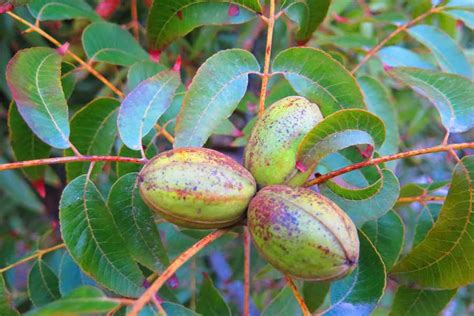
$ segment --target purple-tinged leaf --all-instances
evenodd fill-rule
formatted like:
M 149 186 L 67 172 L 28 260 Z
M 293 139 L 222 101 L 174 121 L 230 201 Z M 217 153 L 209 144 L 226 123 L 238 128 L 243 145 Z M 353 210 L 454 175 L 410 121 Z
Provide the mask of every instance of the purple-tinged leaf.
M 176 91 L 180 84 L 180 78 L 178 73 L 174 71 L 162 71 L 156 75 L 142 82 L 132 91 L 128 94 L 121 104 L 118 117 L 118 128 L 120 136 L 125 145 L 131 149 L 138 150 L 142 149 L 142 139 L 154 126 L 159 118 L 170 106 Z
M 19 112 L 28 125 L 41 140 L 53 147 L 62 149 L 70 147 L 69 138 L 70 129 L 69 127 L 67 102 L 62 88 L 61 79 L 61 57 L 55 50 L 50 48 L 37 47 L 19 51 L 10 61 L 7 67 L 6 75 L 8 84 L 18 108 Z

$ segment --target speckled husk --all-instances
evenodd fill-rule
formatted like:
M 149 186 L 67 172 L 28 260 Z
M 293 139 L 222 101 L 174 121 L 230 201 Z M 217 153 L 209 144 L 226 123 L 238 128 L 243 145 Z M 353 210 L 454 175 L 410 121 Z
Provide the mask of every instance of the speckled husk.
M 250 203 L 248 214 L 248 227 L 256 247 L 264 258 L 277 269 L 296 278 L 319 281 L 339 279 L 347 275 L 356 267 L 359 255 L 359 241 L 356 227 L 350 219 L 336 204 L 317 193 L 305 188 L 296 188 L 280 185 L 266 187 L 257 193 Z
M 269 107 L 258 121 L 253 129 L 244 153 L 244 166 L 252 173 L 258 184 L 261 187 L 274 184 L 284 184 L 296 171 L 295 167 L 296 163 L 296 153 L 298 146 L 302 139 L 318 122 L 322 120 L 322 115 L 317 105 L 302 97 L 296 96 L 291 96 L 280 100 Z M 301 185 L 304 180 L 300 183 L 292 183 L 293 186 Z
M 140 192 L 143 199 L 148 206 L 167 220 L 183 227 L 203 229 L 219 228 L 228 226 L 237 222 L 242 218 L 250 200 L 256 191 L 256 184 L 254 179 L 248 171 L 232 159 L 216 151 L 203 148 L 178 148 L 158 155 L 148 162 L 139 174 Z

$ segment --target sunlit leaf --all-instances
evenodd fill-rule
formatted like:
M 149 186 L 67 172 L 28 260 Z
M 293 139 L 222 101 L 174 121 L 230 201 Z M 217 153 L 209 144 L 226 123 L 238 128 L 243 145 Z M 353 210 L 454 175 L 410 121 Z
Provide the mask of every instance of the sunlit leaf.
M 436 67 L 432 64 L 425 60 L 418 54 L 412 51 L 402 47 L 394 46 L 390 46 L 384 48 L 380 50 L 377 54 L 383 63 L 391 67 L 413 67 L 425 69 L 435 69 Z
M 114 219 L 103 198 L 94 184 L 84 175 L 76 178 L 64 189 L 60 204 L 60 221 L 62 236 L 67 248 L 74 259 L 79 265 L 83 271 L 105 286 L 117 293 L 126 296 L 137 296 L 144 290 L 142 286 L 143 276 L 138 267 L 133 260 L 115 223 Z
M 211 134 L 221 123 L 225 119 L 230 116 L 244 95 L 246 91 L 248 83 L 248 75 L 259 71 L 260 67 L 255 57 L 247 51 L 239 49 L 231 49 L 222 51 L 212 56 L 200 67 L 189 88 L 185 96 L 181 112 L 178 117 L 175 133 L 175 147 L 187 147 L 191 146 L 198 147 L 203 145 Z
M 57 20 L 64 20 L 78 18 L 86 18 L 92 21 L 100 21 L 101 19 L 99 15 L 83 0 L 33 0 L 28 3 L 28 8 L 33 16 L 40 21 Z
M 361 316 L 366 315 L 370 315 L 383 294 L 386 283 L 386 272 L 382 259 L 372 244 L 364 233 L 359 232 L 360 248 L 360 256 L 357 268 L 348 276 L 331 284 L 330 294 L 331 300 L 331 308 L 324 314 L 337 316 L 342 315 L 356 315 Z
M 29 296 L 31 300 L 36 307 L 42 306 L 48 303 L 55 301 L 61 297 L 59 290 L 58 278 L 50 267 L 42 260 L 37 260 L 33 266 L 28 276 L 28 290 Z
M 396 265 L 392 271 L 393 276 L 398 280 L 417 284 L 422 287 L 452 289 L 474 282 L 474 269 L 472 265 L 474 258 L 474 241 L 472 237 L 474 233 L 473 213 L 474 201 L 474 157 L 464 157 L 457 165 L 453 173 L 450 189 L 437 221 L 424 240 L 417 245 L 413 250 Z
M 74 315 L 86 315 L 106 313 L 119 305 L 118 301 L 111 298 L 107 298 L 100 289 L 87 286 L 83 286 L 74 290 L 74 291 L 67 295 L 38 309 L 33 310 L 25 314 L 29 316 L 51 316 Z
M 474 101 L 474 82 L 458 75 L 444 73 L 413 68 L 393 68 L 390 73 L 410 86 L 417 92 L 428 98 L 435 106 L 440 114 L 443 125 L 451 132 L 457 133 L 467 131 L 474 126 L 474 106 L 472 105 Z
M 329 0 L 316 1 L 306 0 L 290 0 L 286 1 L 283 1 L 287 16 L 300 26 L 296 35 L 296 39 L 300 41 L 304 41 L 308 40 L 317 28 L 323 21 L 327 14 L 331 1 Z
M 142 148 L 142 139 L 155 125 L 160 117 L 170 106 L 176 91 L 180 84 L 180 78 L 178 72 L 174 71 L 161 71 L 156 75 L 143 81 L 134 88 L 126 97 L 121 104 L 118 117 L 118 128 L 120 136 L 125 145 L 131 149 L 138 150 Z
M 400 286 L 396 293 L 392 309 L 389 315 L 398 316 L 426 316 L 439 315 L 456 293 L 457 290 L 434 290 L 416 289 Z
M 86 285 L 95 285 L 95 282 L 82 272 L 78 266 L 74 261 L 67 251 L 63 255 L 60 264 L 58 279 L 59 277 L 59 289 L 62 296 L 67 295 L 77 288 Z
M 222 296 L 214 285 L 212 281 L 209 277 L 205 277 L 202 285 L 197 299 L 196 312 L 203 315 L 216 316 L 223 316 L 232 314 L 230 308 L 224 300 Z
M 385 127 L 383 121 L 376 116 L 365 110 L 350 109 L 348 110 L 341 110 L 326 117 L 321 121 L 304 137 L 299 146 L 297 153 L 297 163 L 301 172 L 297 174 L 290 182 L 298 183 L 301 178 L 307 178 L 314 170 L 321 159 L 330 154 L 351 146 L 365 144 L 372 146 L 378 149 L 383 143 L 385 139 Z
M 418 25 L 408 29 L 409 34 L 431 50 L 437 59 L 442 69 L 445 71 L 464 76 L 471 79 L 473 75 L 472 68 L 462 50 L 454 41 L 451 37 L 436 27 L 428 25 Z
M 47 158 L 50 154 L 50 147 L 40 140 L 31 130 L 20 115 L 15 104 L 12 102 L 9 109 L 8 118 L 10 141 L 15 157 L 16 161 L 23 161 L 36 159 Z M 32 181 L 44 178 L 45 166 L 38 166 L 36 167 L 24 168 L 22 170 L 28 177 Z
M 390 270 L 393 265 L 395 264 L 402 250 L 404 242 L 404 228 L 403 223 L 399 215 L 393 211 L 389 211 L 388 213 L 376 220 L 365 223 L 361 229 L 366 235 L 372 243 L 379 253 L 385 265 L 387 270 Z
M 249 21 L 255 17 L 255 12 L 261 12 L 261 7 L 258 0 L 219 0 L 215 1 L 203 0 L 176 0 L 172 1 L 160 0 L 155 0 L 149 13 L 147 25 L 147 35 L 150 46 L 155 48 L 162 49 L 176 39 L 184 36 L 197 27 L 205 25 L 215 25 L 238 24 L 244 23 Z M 233 8 L 229 6 L 238 6 Z
M 119 103 L 116 99 L 106 98 L 100 98 L 92 101 L 75 114 L 71 121 L 71 141 L 82 155 L 108 155 L 112 149 L 117 133 L 117 118 Z M 89 168 L 90 163 L 74 162 L 66 165 L 68 182 L 82 174 L 86 174 Z M 95 163 L 91 178 L 98 174 L 103 167 L 103 163 Z M 68 156 L 72 156 L 75 154 L 69 149 L 64 153 Z
M 276 295 L 270 303 L 266 306 L 261 315 L 264 316 L 283 316 L 292 315 L 296 316 L 301 315 L 301 309 L 298 304 L 293 294 L 291 289 L 287 286 L 286 286 Z
M 6 316 L 18 316 L 20 315 L 18 311 L 15 308 L 12 303 L 12 298 L 6 286 L 3 276 L 0 273 L 0 314 Z
M 324 115 L 330 114 L 338 110 L 346 108 L 365 108 L 364 100 L 362 92 L 355 79 L 342 65 L 331 57 L 326 53 L 320 50 L 312 48 L 291 48 L 282 52 L 275 57 L 272 68 L 273 73 L 282 73 L 298 94 L 305 97 L 319 105 Z
M 69 147 L 69 133 L 68 108 L 61 84 L 61 56 L 54 50 L 50 48 L 38 47 L 19 51 L 11 60 L 7 68 L 7 81 L 18 108 L 19 112 L 28 125 L 39 138 L 46 143 L 54 147 L 63 149 Z
M 168 256 L 161 240 L 160 234 L 157 228 L 154 217 L 151 211 L 145 204 L 141 198 L 137 181 L 138 173 L 130 173 L 119 178 L 112 187 L 108 199 L 108 206 L 111 211 L 118 228 L 130 253 L 134 258 L 137 261 L 153 271 L 163 271 L 169 264 Z
M 134 64 L 130 67 L 127 76 L 127 87 L 130 92 L 141 82 L 158 74 L 158 73 L 168 69 L 164 65 L 148 60 L 144 60 L 146 61 L 141 61 Z
M 97 22 L 88 26 L 84 31 L 82 37 L 83 46 L 88 58 L 94 61 L 100 61 L 118 65 L 129 66 L 136 62 L 148 59 L 148 55 L 144 49 L 138 44 L 130 33 L 119 26 L 120 25 L 104 22 Z

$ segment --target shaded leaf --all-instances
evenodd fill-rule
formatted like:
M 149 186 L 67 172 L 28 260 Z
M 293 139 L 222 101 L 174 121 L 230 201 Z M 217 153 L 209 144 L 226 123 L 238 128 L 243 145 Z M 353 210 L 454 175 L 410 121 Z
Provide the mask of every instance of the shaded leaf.
M 462 50 L 454 41 L 451 37 L 436 27 L 428 25 L 418 25 L 408 29 L 408 33 L 413 37 L 431 50 L 435 56 L 443 70 L 464 76 L 471 79 L 473 75 L 472 68 Z
M 355 79 L 342 65 L 331 57 L 326 53 L 320 50 L 312 48 L 290 48 L 278 54 L 273 61 L 272 71 L 283 74 L 298 94 L 305 97 L 320 106 L 322 112 L 325 116 L 341 109 L 348 108 L 365 108 L 362 92 Z
M 67 62 L 63 62 L 61 65 L 61 72 L 62 74 L 61 81 L 63 89 L 66 99 L 70 98 L 74 90 L 74 88 L 76 84 L 76 76 L 75 72 L 76 68 L 73 64 Z
M 39 259 L 33 266 L 28 276 L 28 291 L 29 297 L 33 304 L 38 307 L 54 301 L 61 297 L 59 290 L 58 278 L 53 271 L 43 260 Z
M 204 145 L 208 138 L 212 133 L 221 123 L 225 119 L 231 115 L 246 92 L 248 81 L 248 75 L 259 71 L 260 67 L 255 57 L 247 51 L 239 49 L 232 49 L 222 51 L 212 56 L 200 67 L 189 88 L 184 98 L 182 109 L 178 117 L 175 133 L 175 147 L 187 147 L 191 146 L 198 147 Z
M 142 139 L 154 126 L 159 118 L 170 106 L 176 91 L 180 84 L 180 78 L 178 72 L 174 71 L 161 71 L 156 75 L 139 83 L 136 88 L 129 93 L 123 101 L 120 107 L 118 118 L 118 128 L 120 136 L 125 145 L 131 149 L 138 150 L 142 148 Z
M 416 69 L 417 68 L 393 68 L 390 73 L 410 86 L 417 92 L 428 98 L 435 106 L 440 114 L 443 125 L 451 132 L 455 133 L 464 132 L 473 127 L 474 127 L 474 106 L 472 106 L 474 99 L 474 82 L 461 76 L 433 71 Z
M 68 108 L 61 84 L 61 56 L 54 50 L 50 48 L 36 47 L 19 51 L 10 61 L 7 68 L 7 81 L 18 108 L 19 112 L 28 125 L 39 138 L 46 143 L 54 147 L 62 149 L 69 147 L 69 133 Z
M 82 155 L 108 155 L 112 149 L 117 133 L 117 128 L 116 124 L 119 105 L 119 100 L 108 98 L 100 98 L 92 101 L 75 114 L 71 121 L 71 141 Z M 90 162 L 75 162 L 66 164 L 67 179 L 70 181 L 82 174 L 86 174 L 89 168 Z M 102 170 L 104 163 L 95 163 L 91 176 L 93 178 Z M 64 154 L 68 156 L 74 156 L 73 151 L 69 149 Z
M 392 210 L 376 220 L 365 223 L 361 229 L 367 236 L 379 253 L 385 265 L 387 270 L 390 270 L 397 260 L 402 250 L 404 242 L 404 228 L 403 223 L 399 215 Z
M 62 237 L 71 255 L 84 272 L 92 276 L 99 282 L 115 292 L 125 296 L 137 296 L 143 291 L 141 287 L 143 280 L 143 276 L 124 245 L 126 245 L 115 223 L 112 215 L 101 195 L 94 184 L 83 175 L 76 178 L 64 189 L 60 204 L 60 221 Z
M 397 122 L 398 122 L 393 102 L 390 97 L 389 93 L 383 85 L 375 78 L 367 76 L 362 76 L 358 80 L 366 98 L 366 103 L 369 111 L 381 118 L 384 123 L 386 133 L 384 142 L 378 151 L 381 155 L 390 155 L 398 152 L 399 138 L 400 137 Z
M 385 267 L 381 258 L 374 247 L 365 234 L 359 231 L 360 249 L 360 256 L 357 268 L 348 276 L 331 284 L 330 292 L 332 305 L 325 315 L 359 315 L 357 316 L 369 315 L 373 310 L 382 296 L 386 285 L 386 272 Z
M 100 16 L 83 0 L 33 0 L 28 3 L 28 9 L 35 18 L 41 21 L 58 20 L 64 20 L 78 18 L 86 18 L 93 22 L 101 20 Z
M 287 1 L 284 1 L 284 6 L 288 17 L 300 26 L 296 35 L 296 41 L 308 41 L 313 33 L 323 21 L 327 14 L 331 1 L 329 0 L 316 1 L 306 0 L 291 0 Z
M 437 69 L 434 65 L 425 60 L 418 54 L 412 51 L 402 47 L 394 46 L 389 46 L 381 49 L 377 54 L 383 63 L 391 67 L 413 67 L 425 69 Z
M 142 47 L 138 44 L 130 33 L 116 24 L 104 22 L 97 22 L 89 25 L 84 31 L 82 37 L 82 41 L 85 53 L 90 60 L 101 62 L 105 62 L 118 65 L 129 66 L 136 62 L 148 59 L 148 55 Z
M 175 0 L 171 2 L 164 0 L 155 0 L 149 13 L 147 25 L 147 33 L 149 45 L 154 48 L 162 49 L 176 39 L 184 36 L 197 27 L 205 25 L 216 25 L 239 24 L 249 21 L 255 17 L 255 12 L 261 12 L 261 7 L 258 0 L 219 0 L 215 1 L 203 0 Z M 236 9 L 236 14 L 229 14 L 232 5 L 238 5 L 238 10 Z
M 310 312 L 314 312 L 323 304 L 328 293 L 330 288 L 330 282 L 315 282 L 305 281 L 303 285 L 302 291 L 305 302 Z
M 424 316 L 439 315 L 456 293 L 457 290 L 434 290 L 414 289 L 401 286 L 397 290 L 390 315 L 411 316 Z
M 472 30 L 474 30 L 474 13 L 463 10 L 449 10 L 444 13 L 454 18 L 463 22 L 465 26 L 471 29 Z
M 365 144 L 378 148 L 382 145 L 385 139 L 385 127 L 382 120 L 376 116 L 365 110 L 350 109 L 348 110 L 341 110 L 326 117 L 321 121 L 309 132 L 308 132 L 299 145 L 297 153 L 297 163 L 301 172 L 295 175 L 290 181 L 296 183 L 300 182 L 301 178 L 308 178 L 312 173 L 322 158 L 330 154 L 351 146 Z
M 74 290 L 74 291 L 67 295 L 38 309 L 33 310 L 25 314 L 29 316 L 51 316 L 55 315 L 59 316 L 64 315 L 88 315 L 108 312 L 120 304 L 118 301 L 107 297 L 99 289 L 87 286 L 83 286 Z
M 17 311 L 12 303 L 12 299 L 10 294 L 6 286 L 5 281 L 1 273 L 0 275 L 0 314 L 4 316 L 18 316 L 20 315 L 18 311 Z
M 169 302 L 165 302 L 161 304 L 163 308 L 167 313 L 168 315 L 179 316 L 197 316 L 200 315 L 182 305 L 177 304 Z
M 393 276 L 398 280 L 417 284 L 421 287 L 452 289 L 474 282 L 474 269 L 471 263 L 474 259 L 474 241 L 472 237 L 474 233 L 473 211 L 474 201 L 474 157 L 464 157 L 457 165 L 453 173 L 450 189 L 437 221 L 424 240 L 417 245 L 413 250 L 396 265 L 392 271 Z
M 8 121 L 10 141 L 15 158 L 18 161 L 22 161 L 45 158 L 49 157 L 50 153 L 50 147 L 39 139 L 31 130 L 25 122 L 18 111 L 16 105 L 12 102 L 10 105 L 8 116 Z M 36 167 L 23 168 L 22 170 L 30 180 L 35 181 L 43 178 L 47 166 L 38 166 Z
M 59 289 L 62 296 L 68 295 L 74 290 L 82 286 L 89 285 L 95 285 L 95 282 L 82 272 L 78 266 L 66 250 L 63 254 L 60 264 L 58 277 L 59 281 Z
M 237 132 L 240 132 L 229 119 L 225 119 L 213 132 L 214 135 L 231 136 L 235 136 L 236 131 Z
M 153 129 L 143 140 L 143 145 L 146 149 L 145 150 L 145 154 L 148 159 L 152 158 L 158 154 L 158 150 L 154 142 L 156 133 Z M 137 164 L 123 163 L 116 163 L 116 169 L 117 177 L 120 177 L 129 173 L 135 172 L 139 172 L 143 166 Z M 118 155 L 120 156 L 137 158 L 141 158 L 141 154 L 140 151 L 136 151 L 132 150 L 125 146 L 122 146 L 119 151 Z
M 140 195 L 137 179 L 138 173 L 131 173 L 123 176 L 117 180 L 111 189 L 108 200 L 108 204 L 118 228 L 130 253 L 134 258 L 137 261 L 153 271 L 163 271 L 169 265 L 169 261 L 167 253 L 162 243 L 159 231 L 158 231 L 153 214 L 143 201 Z
M 266 306 L 261 315 L 264 316 L 284 316 L 291 315 L 296 316 L 301 315 L 301 310 L 293 294 L 291 289 L 286 285 L 273 299 L 270 303 Z
M 196 312 L 203 315 L 216 316 L 220 316 L 231 315 L 231 311 L 229 307 L 218 290 L 214 286 L 212 281 L 209 277 L 205 277 L 202 285 L 197 299 Z
M 127 87 L 129 91 L 132 91 L 138 84 L 144 80 L 148 79 L 158 74 L 158 73 L 168 69 L 164 65 L 148 60 L 137 62 L 130 67 L 127 76 Z
M 439 215 L 442 206 L 439 204 L 430 204 L 423 207 L 418 215 L 416 222 L 415 230 L 415 234 L 413 243 L 413 247 L 417 246 L 423 240 L 434 225 Z

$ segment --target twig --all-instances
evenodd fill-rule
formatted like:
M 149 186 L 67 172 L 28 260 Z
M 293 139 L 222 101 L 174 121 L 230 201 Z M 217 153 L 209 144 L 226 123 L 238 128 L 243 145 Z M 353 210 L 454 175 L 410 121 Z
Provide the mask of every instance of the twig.
M 173 120 L 171 120 L 167 122 L 162 126 L 158 125 L 160 124 L 155 124 L 155 129 L 159 130 L 158 131 L 158 135 L 159 134 L 163 135 L 172 145 L 174 142 L 174 138 L 166 129 L 167 125 Z
M 92 162 L 96 161 L 109 162 L 118 162 L 139 164 L 143 164 L 147 162 L 147 160 L 136 158 L 116 156 L 69 156 L 67 157 L 61 157 L 41 159 L 25 161 L 17 162 L 10 163 L 0 164 L 0 171 L 30 167 L 35 166 L 45 165 L 66 163 L 75 162 Z
M 98 72 L 89 64 L 83 60 L 73 52 L 69 50 L 65 52 L 80 64 L 94 76 L 113 91 L 117 95 L 121 98 L 125 97 L 123 92 L 122 92 L 116 87 L 107 79 L 103 75 Z M 49 34 L 43 30 L 38 26 L 34 25 L 9 10 L 6 14 L 7 14 L 14 19 L 23 24 L 27 26 L 45 38 L 56 46 L 61 48 L 62 44 Z
M 56 245 L 46 249 L 43 249 L 37 250 L 35 254 L 31 255 L 20 260 L 3 268 L 0 269 L 0 274 L 13 268 L 27 262 L 37 258 L 41 258 L 44 255 L 48 253 L 65 247 L 65 246 L 64 242 L 60 244 Z
M 396 203 L 398 204 L 405 203 L 412 203 L 416 202 L 423 203 L 429 202 L 444 201 L 446 200 L 446 197 L 440 196 L 433 196 L 421 195 L 423 196 L 409 197 L 403 197 L 398 199 Z
M 267 37 L 265 53 L 264 66 L 264 73 L 263 71 L 262 81 L 259 104 L 258 113 L 259 116 L 263 115 L 265 107 L 265 100 L 267 91 L 267 87 L 269 78 L 269 72 L 271 55 L 272 47 L 273 35 L 275 20 L 275 0 L 270 0 L 270 9 L 269 16 L 267 22 L 268 26 L 267 31 Z
M 391 33 L 386 37 L 378 44 L 370 50 L 354 69 L 350 72 L 353 74 L 355 73 L 371 58 L 388 42 L 394 37 L 400 33 L 431 15 L 443 11 L 446 7 L 432 7 L 430 10 L 407 22 L 399 26 Z
M 171 263 L 168 267 L 153 283 L 136 301 L 133 305 L 131 312 L 130 311 L 129 316 L 137 316 L 141 310 L 152 298 L 159 290 L 168 279 L 185 263 L 197 253 L 211 243 L 226 233 L 229 229 L 219 229 L 210 234 L 203 238 L 188 249 L 184 252 Z
M 297 287 L 296 286 L 293 281 L 289 276 L 285 276 L 285 278 L 287 282 L 288 285 L 292 291 L 299 305 L 304 316 L 311 316 L 311 313 L 308 308 L 303 298 L 300 294 Z
M 138 41 L 139 39 L 139 26 L 137 8 L 137 1 L 135 0 L 131 0 L 131 9 L 132 23 L 132 27 L 135 39 Z
M 244 298 L 243 315 L 248 316 L 250 309 L 250 254 L 251 246 L 250 242 L 251 242 L 250 234 L 247 227 L 243 227 L 244 251 Z
M 409 151 L 387 156 L 385 156 L 369 160 L 354 164 L 348 166 L 325 174 L 305 183 L 305 186 L 308 187 L 322 183 L 328 180 L 346 173 L 363 168 L 369 166 L 375 165 L 394 160 L 402 159 L 419 155 L 442 152 L 446 152 L 452 150 L 458 150 L 470 148 L 474 148 L 474 141 L 469 143 L 464 143 L 447 145 L 443 145 L 432 147 L 414 150 Z

